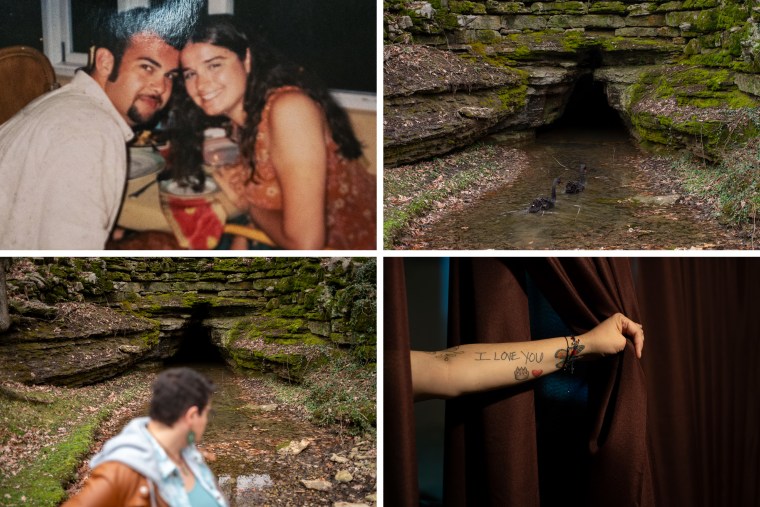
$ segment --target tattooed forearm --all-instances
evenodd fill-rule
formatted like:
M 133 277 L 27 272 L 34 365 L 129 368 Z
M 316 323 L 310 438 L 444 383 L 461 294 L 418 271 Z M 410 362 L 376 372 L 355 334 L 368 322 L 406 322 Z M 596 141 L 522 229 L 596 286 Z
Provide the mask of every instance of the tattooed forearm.
M 581 353 L 586 347 L 582 344 L 581 344 L 579 339 L 573 336 L 572 339 L 567 342 L 566 348 L 557 350 L 554 356 L 558 361 L 555 366 L 559 369 L 566 369 L 569 365 L 572 369 L 572 363 L 580 357 Z
M 458 350 L 460 346 L 455 346 L 455 347 L 441 351 L 435 352 L 429 352 L 429 354 L 438 359 L 443 359 L 441 360 L 447 361 L 451 358 L 464 353 L 464 351 Z
M 515 379 L 519 381 L 528 380 L 532 374 L 532 377 L 537 378 L 543 374 L 543 370 L 539 369 L 534 369 L 529 372 L 527 367 L 517 367 L 514 373 Z
M 510 362 L 522 359 L 524 364 L 531 362 L 539 363 L 543 361 L 544 357 L 543 352 L 506 351 L 502 352 L 475 352 L 475 361 L 508 361 Z

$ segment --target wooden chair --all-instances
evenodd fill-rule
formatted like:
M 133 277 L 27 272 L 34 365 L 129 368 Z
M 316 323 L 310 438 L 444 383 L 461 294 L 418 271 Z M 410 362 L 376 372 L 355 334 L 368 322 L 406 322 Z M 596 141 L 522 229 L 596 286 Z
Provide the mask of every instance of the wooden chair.
M 3 123 L 37 97 L 60 86 L 57 82 L 53 68 L 47 57 L 36 49 L 26 46 L 11 46 L 0 49 L 0 124 Z

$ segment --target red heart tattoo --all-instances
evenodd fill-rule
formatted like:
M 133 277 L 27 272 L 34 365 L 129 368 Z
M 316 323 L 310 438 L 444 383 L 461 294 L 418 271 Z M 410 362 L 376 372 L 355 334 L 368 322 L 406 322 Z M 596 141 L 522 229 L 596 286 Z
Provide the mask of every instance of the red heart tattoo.
M 534 377 L 539 377 L 543 372 L 543 370 L 532 370 L 532 372 L 531 372 Z

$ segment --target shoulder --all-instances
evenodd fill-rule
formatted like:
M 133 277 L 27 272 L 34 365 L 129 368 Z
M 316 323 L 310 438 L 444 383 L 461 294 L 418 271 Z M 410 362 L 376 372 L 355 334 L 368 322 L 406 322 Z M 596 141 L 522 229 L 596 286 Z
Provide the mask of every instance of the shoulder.
M 95 481 L 100 480 L 107 481 L 115 495 L 112 499 L 119 498 L 118 504 L 141 506 L 150 504 L 151 494 L 155 495 L 159 507 L 167 506 L 165 502 L 157 490 L 157 487 L 152 487 L 145 476 L 124 463 L 113 461 L 103 463 L 95 468 L 92 473 L 90 480 Z
M 79 139 L 91 142 L 96 139 L 107 139 L 124 143 L 119 126 L 113 119 L 111 115 L 97 103 L 83 97 L 75 96 L 60 96 L 37 104 L 28 111 L 24 120 L 27 128 L 33 129 L 41 133 L 47 133 L 48 138 L 37 136 L 35 142 L 46 140 L 62 145 L 62 140 L 70 140 Z
M 273 123 L 289 123 L 295 121 L 302 121 L 308 119 L 321 119 L 322 115 L 320 106 L 301 89 L 293 87 L 287 87 L 273 91 L 267 100 L 267 104 L 270 109 L 270 116 Z
M 118 462 L 110 461 L 94 467 L 91 475 L 86 481 L 81 491 L 66 502 L 62 507 L 86 507 L 96 505 L 125 505 L 147 507 L 151 505 L 151 488 L 146 478 L 126 465 Z M 159 505 L 165 505 L 159 497 Z
M 131 483 L 137 483 L 144 478 L 142 475 L 127 465 L 123 463 L 115 461 L 109 461 L 98 465 L 92 472 L 92 478 L 100 478 L 110 481 L 108 482 Z

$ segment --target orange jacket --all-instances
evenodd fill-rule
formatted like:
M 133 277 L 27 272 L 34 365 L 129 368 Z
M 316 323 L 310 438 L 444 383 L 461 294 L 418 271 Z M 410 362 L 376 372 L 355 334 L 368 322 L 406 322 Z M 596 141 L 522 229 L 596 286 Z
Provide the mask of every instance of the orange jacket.
M 65 502 L 61 507 L 169 507 L 159 495 L 156 486 L 152 484 L 142 475 L 122 463 L 111 461 L 102 464 L 96 467 L 80 492 Z

